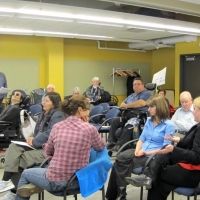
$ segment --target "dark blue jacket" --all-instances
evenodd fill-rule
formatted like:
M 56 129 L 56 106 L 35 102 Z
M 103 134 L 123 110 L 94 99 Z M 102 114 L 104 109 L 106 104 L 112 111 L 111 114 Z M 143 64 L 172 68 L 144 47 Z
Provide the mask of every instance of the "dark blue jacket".
M 42 145 L 47 142 L 48 138 L 54 124 L 61 121 L 65 119 L 65 117 L 63 113 L 55 109 L 52 109 L 49 114 L 48 113 L 43 124 L 43 126 L 40 131 L 40 125 L 43 119 L 44 113 L 44 112 L 40 115 L 38 120 L 37 121 L 34 132 L 33 136 L 34 138 L 33 142 L 33 146 L 37 149 L 43 148 L 42 147 Z

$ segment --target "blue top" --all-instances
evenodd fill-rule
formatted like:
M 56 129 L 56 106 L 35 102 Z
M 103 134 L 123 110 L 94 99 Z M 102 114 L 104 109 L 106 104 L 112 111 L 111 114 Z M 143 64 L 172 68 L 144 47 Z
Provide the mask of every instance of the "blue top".
M 153 122 L 152 120 L 151 122 L 151 118 L 148 118 L 146 123 L 145 124 L 143 131 L 139 139 L 140 140 L 143 142 L 142 149 L 143 150 L 147 152 L 150 151 L 158 149 L 167 144 L 171 144 L 171 141 L 163 139 L 165 135 L 169 135 L 173 136 L 175 132 L 175 130 L 173 122 L 171 120 L 167 119 L 162 122 L 154 127 Z
M 127 104 L 132 103 L 136 101 L 141 100 L 147 101 L 152 95 L 149 91 L 145 89 L 146 90 L 144 90 L 141 92 L 137 94 L 135 93 L 133 93 L 126 98 L 123 102 Z M 136 108 L 137 110 L 146 111 L 147 111 L 148 107 L 147 106 L 143 106 L 145 107 Z
M 93 149 L 92 150 L 90 156 L 90 162 L 88 165 L 81 169 L 75 172 L 77 176 L 79 184 L 82 197 L 86 198 L 87 197 L 90 195 L 103 187 L 106 181 L 108 176 L 108 172 L 113 166 L 112 162 L 111 162 L 106 148 L 105 147 L 102 151 L 98 152 Z

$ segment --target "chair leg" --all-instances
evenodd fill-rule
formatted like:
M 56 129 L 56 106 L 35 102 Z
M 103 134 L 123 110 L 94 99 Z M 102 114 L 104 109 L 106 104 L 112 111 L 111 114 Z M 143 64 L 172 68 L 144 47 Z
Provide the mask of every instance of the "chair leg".
M 102 200 L 105 200 L 105 192 L 104 185 L 101 190 L 102 190 Z
M 140 200 L 143 200 L 143 185 L 140 189 Z
M 174 192 L 172 190 L 172 200 L 174 200 Z
M 38 193 L 38 200 L 41 200 L 41 193 Z
M 77 200 L 77 194 L 74 195 L 75 199 L 76 200 Z
M 44 191 L 40 193 L 38 193 L 38 200 L 44 200 Z

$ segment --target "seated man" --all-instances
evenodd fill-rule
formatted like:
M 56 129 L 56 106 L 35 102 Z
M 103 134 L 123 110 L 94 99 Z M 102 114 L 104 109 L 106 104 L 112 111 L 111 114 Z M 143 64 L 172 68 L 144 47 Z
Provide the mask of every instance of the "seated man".
M 20 92 L 16 91 L 13 94 L 12 92 L 11 103 L 11 104 L 4 108 L 4 109 L 0 115 L 0 121 L 10 121 L 14 124 L 11 125 L 11 129 L 13 130 L 17 128 L 19 120 L 20 112 L 20 105 L 24 98 L 22 94 Z
M 85 97 L 90 99 L 90 102 L 96 104 L 97 104 L 101 103 L 105 101 L 104 89 L 100 86 L 100 79 L 98 77 L 94 77 L 92 80 L 92 85 L 88 87 L 84 93 Z
M 184 134 L 189 131 L 191 127 L 195 125 L 197 123 L 194 121 L 194 117 L 192 113 L 194 109 L 193 106 L 192 98 L 191 94 L 187 91 L 185 91 L 180 94 L 180 99 L 181 107 L 177 109 L 174 115 L 173 115 L 171 120 L 174 122 L 175 126 L 176 132 L 180 134 Z
M 126 98 L 121 104 L 119 107 L 132 109 L 133 113 L 135 111 L 147 111 L 148 109 L 148 107 L 146 105 L 146 101 L 152 96 L 150 92 L 147 90 L 146 90 L 143 82 L 141 78 L 135 78 L 133 82 L 133 87 L 134 93 L 133 93 Z M 116 151 L 125 143 L 131 139 L 131 134 L 132 136 L 133 129 L 130 129 L 130 126 L 124 126 L 127 121 L 127 119 L 119 117 L 119 118 L 114 119 L 111 124 L 111 127 L 109 132 L 107 148 L 110 149 L 113 147 L 113 150 Z M 120 135 L 121 135 L 119 140 L 117 139 L 115 134 L 116 134 L 117 129 L 121 127 L 123 127 Z M 128 115 L 130 113 L 126 113 L 126 116 L 130 119 Z
M 166 102 L 167 102 L 167 103 L 170 108 L 169 100 L 166 98 L 165 97 L 166 95 L 166 90 L 162 89 L 159 89 L 157 93 L 162 96 L 164 97 Z
M 53 84 L 49 84 L 46 89 L 45 93 L 43 94 L 41 104 L 44 99 L 45 95 L 49 92 L 54 92 L 55 90 L 55 86 Z

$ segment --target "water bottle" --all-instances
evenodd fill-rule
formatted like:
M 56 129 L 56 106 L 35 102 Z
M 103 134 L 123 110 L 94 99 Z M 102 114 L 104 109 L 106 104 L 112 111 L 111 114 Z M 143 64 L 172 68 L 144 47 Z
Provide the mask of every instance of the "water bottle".
M 139 123 L 137 123 L 133 129 L 132 137 L 133 141 L 134 139 L 138 139 L 140 135 L 139 127 Z

